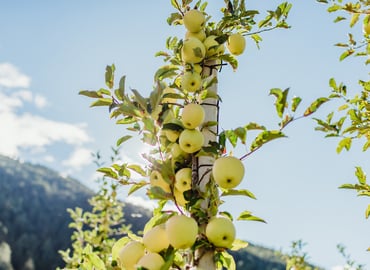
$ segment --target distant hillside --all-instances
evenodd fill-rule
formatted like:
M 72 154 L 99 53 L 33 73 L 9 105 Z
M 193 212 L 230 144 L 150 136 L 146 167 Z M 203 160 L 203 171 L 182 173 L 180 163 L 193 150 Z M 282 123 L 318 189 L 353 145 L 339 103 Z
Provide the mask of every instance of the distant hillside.
M 67 225 L 72 221 L 65 209 L 78 207 L 89 209 L 88 199 L 93 195 L 92 191 L 74 179 L 61 177 L 58 173 L 43 166 L 20 162 L 0 155 L 0 270 L 11 270 L 54 269 L 58 266 L 64 266 L 57 250 L 66 249 L 70 244 L 70 238 L 71 232 Z M 245 250 L 233 253 L 236 261 L 238 270 L 285 270 L 285 266 L 272 250 L 252 245 Z M 132 224 L 132 230 L 137 231 L 142 229 L 150 214 L 146 209 L 134 205 L 126 204 L 124 211 L 127 224 Z

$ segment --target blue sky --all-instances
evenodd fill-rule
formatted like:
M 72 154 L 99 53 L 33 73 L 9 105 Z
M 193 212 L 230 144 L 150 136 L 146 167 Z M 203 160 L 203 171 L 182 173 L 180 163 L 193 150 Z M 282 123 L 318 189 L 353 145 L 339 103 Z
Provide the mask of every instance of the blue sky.
M 95 175 L 90 153 L 100 150 L 107 158 L 110 153 L 109 149 L 124 132 L 124 128 L 111 121 L 105 108 L 89 108 L 90 100 L 77 94 L 80 89 L 98 89 L 104 86 L 104 71 L 106 65 L 114 63 L 117 68 L 117 76 L 127 74 L 127 85 L 147 94 L 152 90 L 154 71 L 163 64 L 162 60 L 154 57 L 155 52 L 165 49 L 165 40 L 170 35 L 183 36 L 184 30 L 180 27 L 169 27 L 166 22 L 167 15 L 173 11 L 169 1 L 40 1 L 0 1 L 0 153 L 50 166 L 64 175 L 71 175 L 92 187 Z M 227 201 L 223 207 L 236 215 L 246 209 L 267 220 L 268 224 L 237 222 L 238 237 L 264 246 L 287 250 L 292 240 L 304 239 L 311 261 L 328 269 L 344 263 L 335 246 L 339 243 L 345 244 L 354 258 L 363 263 L 369 262 L 369 254 L 365 251 L 370 242 L 368 235 L 369 223 L 363 216 L 368 202 L 349 191 L 337 190 L 342 183 L 354 181 L 354 166 L 361 165 L 368 170 L 368 153 L 362 153 L 358 145 L 349 153 L 335 154 L 336 140 L 323 138 L 323 134 L 315 132 L 313 120 L 304 119 L 293 124 L 285 130 L 289 138 L 268 144 L 245 161 L 246 175 L 241 187 L 251 190 L 257 197 L 256 201 L 238 198 Z M 248 39 L 246 53 L 238 58 L 240 67 L 236 73 L 226 67 L 219 75 L 219 93 L 222 98 L 220 124 L 224 129 L 240 126 L 252 121 L 275 129 L 278 122 L 273 105 L 273 98 L 267 94 L 272 87 L 291 88 L 291 95 L 303 97 L 301 112 L 315 98 L 329 94 L 328 80 L 332 77 L 345 82 L 355 91 L 357 79 L 368 79 L 367 69 L 358 58 L 339 62 L 340 50 L 332 45 L 337 42 L 345 41 L 348 28 L 345 23 L 333 24 L 333 16 L 327 14 L 325 7 L 313 1 L 300 1 L 294 0 L 289 22 L 293 27 L 288 30 L 280 30 L 264 34 L 260 50 Z M 122 150 L 123 158 L 137 162 L 139 158 L 138 149 L 145 152 L 145 147 L 137 144 L 126 144 Z M 258 8 L 262 13 L 267 9 L 273 9 L 279 2 L 274 0 L 262 5 L 259 1 L 246 1 L 250 8 Z M 217 19 L 220 4 L 210 3 L 207 11 Z M 316 116 L 323 116 L 336 107 L 330 104 L 321 109 Z M 243 148 L 238 148 L 234 153 L 243 154 Z M 360 28 L 354 32 L 360 35 Z

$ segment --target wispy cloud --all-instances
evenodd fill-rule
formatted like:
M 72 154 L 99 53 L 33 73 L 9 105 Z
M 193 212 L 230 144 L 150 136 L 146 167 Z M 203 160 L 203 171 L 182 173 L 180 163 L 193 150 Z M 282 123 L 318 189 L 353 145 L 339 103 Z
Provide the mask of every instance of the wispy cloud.
M 48 105 L 47 99 L 40 94 L 31 92 L 28 88 L 31 81 L 30 77 L 21 73 L 18 68 L 8 63 L 0 63 L 0 153 L 6 155 L 20 158 L 23 151 L 36 153 L 45 152 L 45 161 L 52 162 L 56 160 L 56 156 L 46 151 L 46 147 L 59 143 L 66 144 L 73 147 L 74 151 L 70 155 L 68 159 L 63 162 L 63 165 L 71 169 L 75 170 L 91 162 L 90 150 L 85 145 L 91 140 L 86 130 L 86 125 L 81 123 L 69 123 L 52 120 L 41 115 L 37 114 L 37 109 L 41 109 Z M 25 111 L 25 104 L 31 105 L 35 108 L 31 111 Z
M 31 79 L 30 77 L 26 75 L 21 73 L 18 69 L 18 68 L 13 65 L 9 63 L 0 63 L 0 86 L 2 86 L 10 88 L 14 88 L 18 87 L 27 88 L 30 86 Z

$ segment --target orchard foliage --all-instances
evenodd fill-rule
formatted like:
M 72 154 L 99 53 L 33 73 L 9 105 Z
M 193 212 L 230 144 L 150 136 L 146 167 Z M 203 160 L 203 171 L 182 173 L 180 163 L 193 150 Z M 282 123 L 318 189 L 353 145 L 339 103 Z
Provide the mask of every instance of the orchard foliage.
M 358 80 L 359 91 L 353 96 L 349 96 L 347 86 L 343 83 L 338 83 L 333 77 L 329 81 L 329 85 L 331 89 L 331 93 L 328 97 L 327 101 L 339 101 L 339 105 L 337 111 L 330 112 L 325 119 L 315 119 L 318 125 L 315 129 L 326 133 L 326 137 L 336 137 L 340 139 L 336 150 L 338 154 L 344 149 L 348 151 L 351 149 L 352 142 L 356 140 L 361 140 L 362 144 L 362 151 L 367 151 L 370 146 L 370 80 L 367 78 Z M 338 57 L 341 61 L 352 55 L 358 57 L 365 57 L 365 65 L 370 64 L 370 4 L 369 0 L 349 1 L 335 0 L 331 1 L 325 0 L 317 0 L 320 2 L 328 4 L 328 12 L 333 13 L 341 13 L 336 17 L 335 22 L 348 21 L 351 28 L 356 29 L 361 28 L 361 39 L 355 38 L 353 33 L 348 33 L 349 41 L 346 43 L 337 43 L 336 46 L 342 47 L 346 50 Z M 366 175 L 361 167 L 355 167 L 355 175 L 357 179 L 357 184 L 343 184 L 339 188 L 356 190 L 358 196 L 370 197 L 370 185 L 368 184 Z M 368 219 L 370 215 L 370 203 L 365 210 L 365 217 Z
M 228 196 L 242 196 L 255 199 L 254 195 L 250 190 L 237 188 L 238 184 L 234 185 L 221 185 L 222 181 L 231 182 L 234 175 L 222 176 L 218 185 L 215 180 L 215 172 L 234 171 L 230 167 L 214 171 L 214 162 L 224 157 L 231 157 L 234 148 L 240 145 L 248 146 L 245 154 L 234 159 L 230 166 L 243 166 L 239 171 L 244 175 L 244 160 L 267 143 L 273 140 L 286 137 L 283 131 L 288 124 L 297 119 L 308 116 L 315 112 L 328 99 L 324 98 L 317 99 L 300 116 L 296 115 L 301 99 L 295 96 L 289 101 L 289 89 L 272 88 L 270 93 L 275 99 L 275 107 L 279 121 L 278 128 L 270 129 L 252 121 L 243 126 L 228 130 L 221 130 L 218 120 L 218 104 L 222 100 L 217 91 L 217 74 L 227 64 L 236 71 L 238 64 L 237 57 L 252 40 L 258 47 L 262 40 L 261 33 L 279 28 L 289 28 L 286 20 L 292 5 L 285 1 L 263 16 L 256 10 L 248 10 L 244 1 L 234 0 L 225 1 L 226 6 L 220 10 L 223 16 L 218 22 L 212 21 L 212 17 L 206 13 L 207 3 L 202 1 L 194 3 L 190 0 L 170 0 L 175 10 L 167 20 L 170 25 L 184 27 L 188 30 L 185 37 L 169 37 L 166 41 L 166 50 L 158 52 L 156 56 L 163 58 L 165 64 L 155 72 L 153 89 L 147 97 L 135 89 L 126 90 L 124 75 L 116 82 L 114 65 L 106 66 L 105 83 L 107 87 L 95 91 L 84 90 L 79 93 L 95 99 L 91 106 L 107 106 L 111 117 L 117 124 L 126 126 L 127 131 L 117 141 L 117 147 L 135 137 L 150 147 L 150 154 L 141 154 L 146 165 L 120 162 L 98 169 L 104 176 L 116 180 L 117 184 L 130 186 L 128 195 L 146 187 L 147 198 L 158 201 L 152 218 L 145 226 L 143 236 L 131 234 L 118 240 L 113 247 L 110 265 L 121 269 L 151 268 L 143 257 L 132 262 L 127 246 L 135 244 L 140 253 L 143 241 L 148 256 L 159 257 L 151 253 L 159 254 L 165 263 L 160 260 L 152 269 L 185 269 L 206 265 L 210 269 L 235 269 L 235 262 L 227 249 L 235 250 L 246 247 L 247 243 L 237 239 L 222 227 L 217 233 L 233 238 L 232 245 L 225 245 L 209 236 L 215 232 L 207 234 L 207 227 L 213 218 L 222 216 L 232 222 L 235 218 L 228 211 L 220 212 L 219 208 L 226 200 Z M 169 228 L 174 219 L 181 216 L 191 218 L 197 225 L 198 229 L 194 239 L 179 239 L 191 234 L 186 230 L 175 239 Z M 160 250 L 151 251 L 142 239 L 157 226 L 165 228 L 170 245 L 164 244 Z M 235 219 L 264 222 L 262 218 L 254 216 L 251 211 L 245 210 Z M 185 115 L 186 109 L 190 105 L 195 107 L 200 113 Z M 186 173 L 182 173 L 182 182 L 178 184 L 179 172 L 184 169 L 191 170 L 190 176 L 186 179 Z M 189 26 L 186 18 L 190 13 L 192 17 Z M 206 263 L 202 263 L 208 255 L 211 260 Z M 182 240 L 189 245 L 176 245 Z M 197 32 L 190 31 L 195 28 Z

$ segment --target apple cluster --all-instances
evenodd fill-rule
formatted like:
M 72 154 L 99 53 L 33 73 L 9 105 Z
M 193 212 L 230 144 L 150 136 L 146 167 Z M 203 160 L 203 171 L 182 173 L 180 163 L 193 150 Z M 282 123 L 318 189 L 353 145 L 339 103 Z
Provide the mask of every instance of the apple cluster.
M 160 148 L 160 162 L 154 164 L 150 167 L 148 195 L 153 198 L 172 200 L 180 211 L 146 229 L 142 238 L 133 240 L 125 244 L 119 251 L 116 258 L 120 268 L 129 270 L 143 267 L 149 270 L 160 270 L 165 263 L 164 255 L 168 249 L 183 250 L 191 248 L 199 239 L 206 240 L 208 244 L 221 249 L 231 248 L 235 238 L 235 228 L 231 219 L 223 216 L 207 216 L 200 229 L 199 220 L 188 212 L 189 198 L 188 194 L 195 190 L 193 175 L 193 165 L 194 157 L 201 155 L 202 147 L 208 144 L 202 131 L 205 121 L 206 112 L 202 104 L 201 92 L 208 74 L 204 74 L 205 62 L 221 63 L 221 57 L 227 48 L 232 55 L 240 55 L 245 50 L 245 40 L 243 36 L 237 33 L 228 34 L 227 39 L 222 42 L 219 36 L 205 29 L 206 17 L 204 13 L 196 9 L 192 9 L 183 14 L 183 22 L 186 32 L 180 52 L 183 70 L 176 78 L 174 83 L 168 86 L 163 83 L 161 106 L 156 113 L 162 113 L 159 136 Z M 211 178 L 215 186 L 224 189 L 232 189 L 239 185 L 244 176 L 244 166 L 238 158 L 231 156 L 223 156 L 216 159 L 212 167 Z

